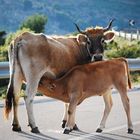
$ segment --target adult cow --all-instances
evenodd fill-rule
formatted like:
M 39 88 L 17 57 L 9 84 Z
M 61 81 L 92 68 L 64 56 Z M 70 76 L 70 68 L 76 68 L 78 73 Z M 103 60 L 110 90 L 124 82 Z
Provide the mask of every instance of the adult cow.
M 35 34 L 26 32 L 17 37 L 11 44 L 9 49 L 10 71 L 10 80 L 7 92 L 6 100 L 5 105 L 5 115 L 8 119 L 8 115 L 11 110 L 12 104 L 13 102 L 13 111 L 14 115 L 13 120 L 13 128 L 11 128 L 15 131 L 21 131 L 21 128 L 19 124 L 17 112 L 18 102 L 19 98 L 18 94 L 20 90 L 22 82 L 25 81 L 26 83 L 25 100 L 28 117 L 29 124 L 33 133 L 40 133 L 36 125 L 33 113 L 33 99 L 37 91 L 38 85 L 42 77 L 49 79 L 56 79 L 60 77 L 64 74 L 71 68 L 76 65 L 87 63 L 91 61 L 91 57 L 93 56 L 95 60 L 102 60 L 103 49 L 103 45 L 105 40 L 110 40 L 114 37 L 114 33 L 109 30 L 113 21 L 112 19 L 109 24 L 106 28 L 89 28 L 82 32 L 76 24 L 77 30 L 81 33 L 76 36 L 71 36 L 67 37 L 63 36 L 47 36 L 43 34 Z M 50 85 L 47 87 L 49 88 L 52 86 Z

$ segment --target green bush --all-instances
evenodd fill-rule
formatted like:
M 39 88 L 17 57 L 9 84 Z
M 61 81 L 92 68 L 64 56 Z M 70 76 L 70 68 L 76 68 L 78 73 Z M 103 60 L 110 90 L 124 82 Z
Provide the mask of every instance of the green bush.
M 3 46 L 0 46 L 0 62 L 4 61 L 8 61 L 8 46 L 9 46 L 11 41 L 24 32 L 28 31 L 32 32 L 34 32 L 29 29 L 24 28 L 21 30 L 16 31 L 18 32 L 13 33 L 9 33 L 6 38 L 5 43 Z
M 5 46 L 0 46 L 0 62 L 4 61 L 8 61 L 8 51 L 6 46 L 4 45 Z
M 131 76 L 131 82 L 137 84 L 139 84 L 140 82 L 140 72 L 130 72 Z
M 30 16 L 24 21 L 20 27 L 20 29 L 27 28 L 28 28 L 35 32 L 36 33 L 40 33 L 45 31 L 45 25 L 47 21 L 47 16 L 36 14 L 32 16 Z
M 132 58 L 136 58 L 140 57 L 140 43 L 139 41 L 135 41 L 131 42 L 127 41 L 127 42 L 120 39 L 119 40 L 117 43 L 116 40 L 111 43 L 108 45 L 107 45 L 106 49 L 105 54 L 107 58 L 115 58 L 119 57 Z
M 6 32 L 7 31 L 0 31 L 0 45 L 4 45 L 5 44 Z
M 125 46 L 127 47 L 123 47 L 117 50 L 116 49 L 114 50 L 106 51 L 106 53 L 105 53 L 108 58 L 115 58 L 119 57 L 132 58 L 136 58 L 140 57 L 140 47 L 138 46 Z

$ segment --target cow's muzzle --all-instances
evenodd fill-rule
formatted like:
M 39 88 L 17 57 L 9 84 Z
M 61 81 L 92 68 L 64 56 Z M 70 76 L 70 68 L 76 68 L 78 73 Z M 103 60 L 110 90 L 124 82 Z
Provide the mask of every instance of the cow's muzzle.
M 93 54 L 92 61 L 102 61 L 103 59 L 103 55 L 101 54 L 95 54 L 94 56 Z

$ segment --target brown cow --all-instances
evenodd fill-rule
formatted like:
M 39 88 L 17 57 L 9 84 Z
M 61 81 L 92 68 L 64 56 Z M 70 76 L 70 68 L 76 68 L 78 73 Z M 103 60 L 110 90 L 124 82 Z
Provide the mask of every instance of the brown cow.
M 107 91 L 109 91 L 114 87 L 117 89 L 120 94 L 125 111 L 127 116 L 128 124 L 128 133 L 133 133 L 133 126 L 131 121 L 130 110 L 129 99 L 127 95 L 127 84 L 131 89 L 131 83 L 129 78 L 129 74 L 127 61 L 123 58 L 117 58 L 119 59 L 114 59 L 106 61 L 96 62 L 74 67 L 63 77 L 57 80 L 53 81 L 46 81 L 45 78 L 40 87 L 39 85 L 39 90 L 45 95 L 53 98 L 61 100 L 67 103 L 69 103 L 68 110 L 68 119 L 64 133 L 67 134 L 71 131 L 72 131 L 75 126 L 75 118 L 76 106 L 80 104 L 83 100 L 89 97 L 97 95 L 99 96 L 103 96 L 105 104 L 105 108 L 103 117 L 99 127 L 96 132 L 102 132 L 102 131 L 105 126 L 106 120 L 108 116 L 112 106 L 112 102 L 111 93 Z M 54 84 L 55 88 L 51 91 L 49 91 L 47 87 L 46 89 L 47 84 L 50 84 L 50 82 Z
M 18 94 L 20 90 L 22 82 L 25 81 L 26 83 L 25 100 L 27 111 L 29 124 L 32 129 L 31 131 L 35 133 L 40 133 L 36 125 L 33 113 L 33 99 L 37 91 L 38 85 L 42 77 L 45 77 L 47 79 L 57 79 L 63 75 L 74 66 L 90 62 L 92 56 L 96 60 L 102 60 L 103 50 L 104 41 L 108 40 L 112 40 L 115 34 L 109 30 L 113 21 L 113 19 L 106 28 L 89 28 L 82 32 L 76 24 L 76 26 L 79 32 L 82 33 L 75 36 L 71 36 L 67 37 L 63 36 L 47 36 L 43 34 L 35 34 L 27 32 L 23 33 L 12 42 L 9 49 L 10 69 L 10 80 L 7 92 L 5 111 L 5 115 L 7 119 L 12 106 L 13 101 L 14 114 L 13 121 L 13 131 L 21 131 L 21 129 L 18 120 L 17 109 L 19 97 Z M 52 85 L 48 85 L 48 88 L 51 88 Z

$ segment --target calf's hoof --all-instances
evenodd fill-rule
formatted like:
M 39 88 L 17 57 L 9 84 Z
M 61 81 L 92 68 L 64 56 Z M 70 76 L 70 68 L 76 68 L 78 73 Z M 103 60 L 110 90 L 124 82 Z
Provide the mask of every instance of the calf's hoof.
M 101 133 L 103 130 L 99 128 L 95 131 L 98 133 Z
M 17 125 L 14 124 L 12 128 L 12 130 L 17 132 L 21 132 L 21 127 Z
M 78 131 L 79 131 L 79 129 L 76 124 L 75 124 L 73 128 L 73 130 Z
M 66 122 L 68 121 L 64 120 L 63 119 L 61 127 L 64 128 L 65 128 Z
M 129 128 L 128 129 L 128 133 L 131 134 L 133 133 L 133 129 Z
M 64 129 L 63 134 L 69 134 L 72 130 L 73 129 Z
M 40 133 L 40 132 L 38 128 L 39 127 L 34 127 L 36 128 L 32 128 L 31 131 L 33 133 Z

